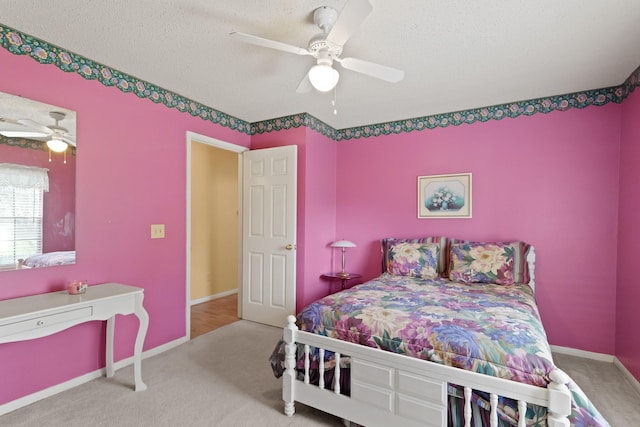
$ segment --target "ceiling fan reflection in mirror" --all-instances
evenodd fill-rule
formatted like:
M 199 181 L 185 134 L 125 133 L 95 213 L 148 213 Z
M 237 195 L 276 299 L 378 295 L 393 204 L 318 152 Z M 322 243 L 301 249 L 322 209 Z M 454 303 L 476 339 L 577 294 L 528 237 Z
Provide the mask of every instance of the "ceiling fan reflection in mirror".
M 332 89 L 337 85 L 339 78 L 339 73 L 333 66 L 334 61 L 338 62 L 344 69 L 350 70 L 389 82 L 394 83 L 401 81 L 404 77 L 404 71 L 378 64 L 354 58 L 341 58 L 343 46 L 360 25 L 373 10 L 368 0 L 348 0 L 340 14 L 335 9 L 326 6 L 315 9 L 313 16 L 315 24 L 323 31 L 312 37 L 306 49 L 280 42 L 238 32 L 233 32 L 229 35 L 238 41 L 300 55 L 308 55 L 316 58 L 316 64 L 309 71 L 297 87 L 296 92 L 303 93 L 310 91 L 312 87 L 321 92 L 326 92 Z
M 6 129 L 0 129 L 0 135 L 7 137 L 25 138 L 45 141 L 48 148 L 52 151 L 60 153 L 65 152 L 69 145 L 76 147 L 75 137 L 69 133 L 67 129 L 59 125 L 60 121 L 64 120 L 66 116 L 65 112 L 51 111 L 48 115 L 55 121 L 55 125 L 46 126 L 30 119 L 21 119 L 15 120 L 13 119 L 0 117 L 0 123 L 5 123 L 11 125 Z

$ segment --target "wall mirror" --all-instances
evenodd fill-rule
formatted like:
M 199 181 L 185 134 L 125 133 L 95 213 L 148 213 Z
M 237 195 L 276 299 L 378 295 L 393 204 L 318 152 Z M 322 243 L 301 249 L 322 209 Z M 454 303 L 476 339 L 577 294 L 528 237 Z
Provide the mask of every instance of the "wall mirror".
M 0 92 L 0 270 L 30 269 L 75 263 L 76 255 L 75 247 L 76 127 L 76 113 L 70 110 L 17 96 Z

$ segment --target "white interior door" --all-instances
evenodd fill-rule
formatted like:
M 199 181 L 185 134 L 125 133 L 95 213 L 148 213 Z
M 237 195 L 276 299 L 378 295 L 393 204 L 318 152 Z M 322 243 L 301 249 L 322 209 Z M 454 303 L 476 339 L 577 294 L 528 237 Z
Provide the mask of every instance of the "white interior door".
M 242 290 L 242 318 L 279 327 L 286 325 L 286 315 L 295 314 L 296 233 L 297 146 L 285 146 L 273 148 L 247 151 L 243 153 L 242 272 L 243 281 Z

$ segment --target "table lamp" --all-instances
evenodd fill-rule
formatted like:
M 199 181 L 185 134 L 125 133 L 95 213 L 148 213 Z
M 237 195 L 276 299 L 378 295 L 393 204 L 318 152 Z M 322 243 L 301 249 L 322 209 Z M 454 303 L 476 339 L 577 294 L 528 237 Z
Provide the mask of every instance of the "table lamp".
M 349 277 L 349 273 L 346 272 L 345 267 L 345 263 L 346 247 L 356 247 L 356 244 L 350 241 L 346 240 L 339 240 L 330 244 L 331 248 L 332 247 L 342 248 L 342 271 L 336 274 L 339 277 Z

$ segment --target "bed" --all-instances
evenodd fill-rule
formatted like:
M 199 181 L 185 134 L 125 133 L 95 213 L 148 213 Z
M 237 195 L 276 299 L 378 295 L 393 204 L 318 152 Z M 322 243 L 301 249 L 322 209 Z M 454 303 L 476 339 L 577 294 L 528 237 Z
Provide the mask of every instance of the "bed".
M 18 259 L 18 268 L 35 268 L 55 266 L 61 265 L 74 264 L 76 259 L 76 251 L 54 251 L 54 252 L 32 255 L 24 259 Z
M 555 366 L 535 301 L 534 248 L 522 242 L 493 243 L 460 241 L 444 238 L 386 239 L 382 241 L 383 274 L 376 279 L 318 300 L 304 308 L 297 317 L 289 316 L 282 343 L 271 358 L 275 373 L 283 375 L 283 395 L 286 415 L 293 415 L 297 401 L 362 425 L 503 426 L 604 426 L 608 424 L 575 383 Z

